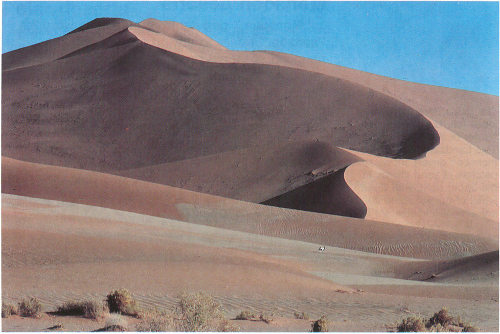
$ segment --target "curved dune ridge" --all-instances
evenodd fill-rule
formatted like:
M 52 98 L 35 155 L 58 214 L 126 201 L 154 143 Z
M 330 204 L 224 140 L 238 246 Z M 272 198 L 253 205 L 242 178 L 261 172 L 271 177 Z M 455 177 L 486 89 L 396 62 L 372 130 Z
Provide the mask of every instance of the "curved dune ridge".
M 4 91 L 8 92 L 3 103 L 3 154 L 18 159 L 103 171 L 127 169 L 180 160 L 258 145 L 267 145 L 278 142 L 319 139 L 339 146 L 380 155 L 402 158 L 416 157 L 437 145 L 439 137 L 429 121 L 410 108 L 391 98 L 340 79 L 294 69 L 266 65 L 244 64 L 218 64 L 197 61 L 144 44 L 133 38 L 127 30 L 89 47 L 71 57 L 33 67 L 4 72 Z M 35 96 L 43 96 L 43 101 L 34 106 L 35 111 L 23 112 L 32 108 L 30 100 Z M 64 89 L 54 89 L 58 82 L 65 82 Z M 95 63 L 94 58 L 103 60 Z
M 204 193 L 246 201 L 284 207 L 289 207 L 303 210 L 363 218 L 367 211 L 362 201 L 350 192 L 344 181 L 342 169 L 359 160 L 352 154 L 323 142 L 315 141 L 306 141 L 264 147 L 260 146 L 191 159 L 118 172 L 114 174 L 156 183 L 164 184 Z M 277 203 L 271 199 L 291 192 L 295 192 L 296 205 L 287 205 L 283 202 Z M 311 189 L 313 192 L 294 191 L 311 183 L 322 183 L 329 193 Z M 301 206 L 306 202 L 316 202 L 314 205 Z M 328 181 L 334 173 L 334 182 Z M 317 195 L 321 196 L 321 202 L 317 202 Z
M 497 107 L 487 95 L 403 82 L 281 53 L 229 51 L 199 32 L 176 23 L 149 20 L 136 24 L 126 20 L 105 18 L 95 20 L 62 37 L 4 55 L 4 88 L 8 86 L 3 103 L 3 154 L 17 159 L 108 172 L 134 178 L 237 199 L 261 202 L 292 196 L 294 200 L 273 201 L 281 205 L 327 213 L 344 214 L 367 218 L 412 226 L 422 226 L 454 231 L 456 220 L 459 232 L 468 233 L 480 225 L 479 235 L 496 234 L 498 217 L 498 161 L 442 127 L 439 131 L 447 136 L 426 158 L 413 161 L 377 158 L 373 154 L 417 158 L 434 146 L 440 138 L 431 123 L 397 100 L 414 107 L 427 116 L 437 117 L 472 142 L 482 142 L 479 135 L 491 132 L 482 120 Z M 327 185 L 326 179 L 311 174 L 318 163 L 284 172 L 282 166 L 294 164 L 285 154 L 273 160 L 272 156 L 288 142 L 319 140 L 331 146 L 342 146 L 372 154 L 357 154 L 366 161 L 346 169 L 347 186 L 355 191 L 347 197 L 332 189 L 323 204 L 305 205 L 304 200 L 312 193 L 299 191 L 309 183 Z M 252 153 L 246 168 L 233 159 L 242 159 L 230 152 Z M 345 198 L 353 199 L 354 210 L 332 209 L 345 202 Z M 471 133 L 463 130 L 463 124 L 487 130 Z M 377 161 L 376 168 L 388 174 L 380 178 L 372 169 L 373 161 Z M 462 119 L 460 125 L 446 120 Z M 261 161 L 265 166 L 251 169 Z M 472 118 L 469 109 L 478 112 Z M 106 60 L 96 64 L 95 58 Z M 316 96 L 313 103 L 307 96 Z
M 493 239 L 478 236 L 411 227 L 366 220 L 271 207 L 229 199 L 102 173 L 24 162 L 2 157 L 2 193 L 90 205 L 144 214 L 222 228 L 320 244 L 375 253 L 418 258 L 440 259 L 481 253 L 497 249 L 498 243 Z

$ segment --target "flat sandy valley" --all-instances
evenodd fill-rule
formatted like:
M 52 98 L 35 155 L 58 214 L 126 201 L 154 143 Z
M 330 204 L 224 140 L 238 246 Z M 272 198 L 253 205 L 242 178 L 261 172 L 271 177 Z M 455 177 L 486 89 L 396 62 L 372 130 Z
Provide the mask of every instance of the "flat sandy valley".
M 242 331 L 310 331 L 312 322 L 324 315 L 329 319 L 329 331 L 395 331 L 400 320 L 417 315 L 427 319 L 442 308 L 485 331 L 499 332 L 498 273 L 498 96 L 402 81 L 282 53 L 264 51 L 250 52 L 229 50 L 196 30 L 177 23 L 150 19 L 137 23 L 122 19 L 97 19 L 61 37 L 2 54 L 2 303 L 15 305 L 27 297 L 36 297 L 43 306 L 39 319 L 14 315 L 2 319 L 2 331 L 48 331 L 59 323 L 64 331 L 93 331 L 104 327 L 106 319 L 95 320 L 53 313 L 65 302 L 89 299 L 103 300 L 111 290 L 125 288 L 130 291 L 141 309 L 175 310 L 182 292 L 205 292 L 222 305 L 224 316 Z M 234 320 L 245 309 L 256 314 L 272 314 L 272 321 Z M 140 318 L 126 317 L 128 331 L 135 331 Z M 303 312 L 309 319 L 297 319 Z

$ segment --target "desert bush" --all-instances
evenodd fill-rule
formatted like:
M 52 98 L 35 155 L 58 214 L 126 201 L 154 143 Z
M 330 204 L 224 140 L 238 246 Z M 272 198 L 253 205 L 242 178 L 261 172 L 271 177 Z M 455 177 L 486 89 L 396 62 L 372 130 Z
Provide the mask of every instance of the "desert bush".
M 26 317 L 32 317 L 36 318 L 41 316 L 41 310 L 42 306 L 40 302 L 36 298 L 32 297 L 23 300 L 19 303 L 18 308 L 20 315 Z
M 426 330 L 426 327 L 423 320 L 421 318 L 417 317 L 409 317 L 405 319 L 403 319 L 401 323 L 397 325 L 397 331 L 400 332 L 421 332 Z
M 300 312 L 294 312 L 294 317 L 297 319 L 309 320 L 309 315 L 304 312 L 298 313 Z
M 144 311 L 139 314 L 139 318 L 141 319 L 136 326 L 136 330 L 140 332 L 160 332 L 173 331 L 174 326 L 173 321 L 172 315 L 166 312 L 162 312 L 157 310 L 152 310 L 148 311 Z
M 18 310 L 16 306 L 11 304 L 2 303 L 2 318 L 6 318 L 12 315 L 14 315 L 18 314 Z
M 139 312 L 136 302 L 128 290 L 124 289 L 119 289 L 111 292 L 107 295 L 106 301 L 108 306 L 109 312 L 114 313 L 118 313 L 133 316 L 137 316 Z
M 249 320 L 256 319 L 257 317 L 257 315 L 247 310 L 243 311 L 242 311 L 234 318 L 237 320 Z
M 97 300 L 84 300 L 86 301 L 74 302 L 70 301 L 65 303 L 57 308 L 56 313 L 63 315 L 80 315 L 90 319 L 96 319 L 103 318 L 105 314 L 106 309 L 103 303 Z
M 272 313 L 262 313 L 259 315 L 259 319 L 264 322 L 268 324 L 274 320 L 274 314 Z
M 324 314 L 321 318 L 313 322 L 312 327 L 312 332 L 327 332 L 328 330 L 328 320 L 326 316 Z
M 429 320 L 427 326 L 429 328 L 435 325 L 440 324 L 440 325 L 445 327 L 453 323 L 453 317 L 449 314 L 447 309 L 446 308 L 442 308 L 442 309 L 434 314 Z
M 177 311 L 179 317 L 176 324 L 179 331 L 187 331 L 191 332 L 200 331 L 218 331 L 221 323 L 225 321 L 220 304 L 215 301 L 212 296 L 199 292 L 198 293 L 190 294 L 184 293 L 180 296 Z
M 473 325 L 469 324 L 464 324 L 462 330 L 462 332 L 479 332 L 480 330 L 479 328 Z
M 106 320 L 104 330 L 107 331 L 126 331 L 128 327 L 128 324 L 127 319 L 120 314 L 115 313 L 113 314 L 109 314 Z

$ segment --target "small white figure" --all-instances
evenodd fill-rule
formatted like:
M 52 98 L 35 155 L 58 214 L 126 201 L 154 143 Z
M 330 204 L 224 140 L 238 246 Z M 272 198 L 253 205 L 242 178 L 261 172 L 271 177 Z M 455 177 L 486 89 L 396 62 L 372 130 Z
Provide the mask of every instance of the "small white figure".
M 319 249 L 320 252 L 324 252 L 326 250 L 325 246 L 320 246 Z

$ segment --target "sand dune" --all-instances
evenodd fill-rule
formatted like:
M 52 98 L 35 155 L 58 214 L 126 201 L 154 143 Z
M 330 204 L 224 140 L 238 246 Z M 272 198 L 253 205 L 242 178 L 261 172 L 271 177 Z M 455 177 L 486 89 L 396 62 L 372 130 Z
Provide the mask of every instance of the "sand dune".
M 498 159 L 498 144 L 493 138 L 498 138 L 498 97 L 479 93 L 415 83 L 386 77 L 292 55 L 278 52 L 264 51 L 247 52 L 243 51 L 223 51 L 199 46 L 171 39 L 163 34 L 146 30 L 134 25 L 128 29 L 143 41 L 154 46 L 200 60 L 216 62 L 234 62 L 267 64 L 291 67 L 342 78 L 365 86 L 393 97 L 399 100 L 440 123 L 482 150 Z
M 267 65 L 243 64 L 218 64 L 197 61 L 147 45 L 133 38 L 127 30 L 80 50 L 71 57 L 33 67 L 4 72 L 4 91 L 9 92 L 3 101 L 3 154 L 17 159 L 101 171 L 128 169 L 192 158 L 258 145 L 269 145 L 279 142 L 320 139 L 338 146 L 391 157 L 416 157 L 437 145 L 439 136 L 429 122 L 417 112 L 394 99 L 341 79 L 304 71 Z M 63 89 L 55 89 L 54 84 L 65 82 Z M 94 58 L 103 59 L 95 63 Z M 35 96 L 43 96 L 42 101 Z
M 419 258 L 445 258 L 476 254 L 496 250 L 498 246 L 496 240 L 477 236 L 411 227 L 366 220 L 258 205 L 151 183 L 106 174 L 18 161 L 3 157 L 2 162 L 2 193 L 70 202 L 122 210 L 234 230 L 339 247 L 376 253 Z
M 175 23 L 149 19 L 137 24 L 124 19 L 104 18 L 89 22 L 64 36 L 2 55 L 2 301 L 16 302 L 28 295 L 38 296 L 48 311 L 65 301 L 86 298 L 103 298 L 111 289 L 126 287 L 132 291 L 142 307 L 174 308 L 177 294 L 183 290 L 202 290 L 214 294 L 230 318 L 244 309 L 280 314 L 271 325 L 244 323 L 242 330 L 310 330 L 310 322 L 289 320 L 295 312 L 305 312 L 317 317 L 326 313 L 333 320 L 332 331 L 386 331 L 388 323 L 446 306 L 455 314 L 480 323 L 482 329 L 498 331 L 498 97 L 402 81 L 282 53 L 231 51 L 197 30 Z M 47 319 L 29 322 L 14 318 L 1 321 L 8 330 L 43 330 Z M 83 325 L 76 319 L 67 328 Z
M 219 196 L 258 203 L 263 201 L 270 205 L 291 207 L 284 204 L 271 203 L 270 200 L 328 176 L 359 160 L 353 155 L 324 142 L 314 141 L 307 142 L 292 142 L 288 144 L 269 146 L 260 146 L 217 154 L 193 159 L 179 161 L 136 169 L 116 172 L 114 174 Z M 343 172 L 335 183 L 329 182 L 327 186 L 331 190 L 331 194 L 321 193 L 322 205 L 308 206 L 308 211 L 337 214 L 358 217 L 364 217 L 366 210 L 361 200 L 352 203 L 353 211 L 343 209 L 344 206 L 351 206 L 350 202 L 353 198 L 348 189 L 342 190 L 347 185 L 343 182 Z M 300 205 L 291 208 L 302 209 Z M 308 194 L 313 198 L 318 199 L 312 194 Z

